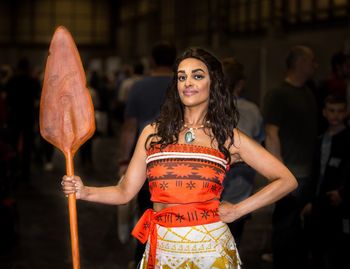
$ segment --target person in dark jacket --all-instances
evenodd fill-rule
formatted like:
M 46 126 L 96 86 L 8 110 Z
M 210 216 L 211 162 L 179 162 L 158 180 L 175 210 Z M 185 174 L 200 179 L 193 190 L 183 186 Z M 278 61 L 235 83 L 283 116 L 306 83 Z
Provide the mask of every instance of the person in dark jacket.
M 328 127 L 325 133 L 319 137 L 316 155 L 315 192 L 313 200 L 306 208 L 304 213 L 309 213 L 310 224 L 312 261 L 314 268 L 327 269 L 350 268 L 350 264 L 347 256 L 350 252 L 349 246 L 350 244 L 349 238 L 350 234 L 349 227 L 349 183 L 350 177 L 349 162 L 350 140 L 350 128 L 346 126 L 345 121 L 347 108 L 345 99 L 335 96 L 327 96 L 323 110 L 323 115 L 328 123 Z M 347 266 L 343 266 L 346 262 Z
M 34 138 L 35 134 L 34 130 L 36 114 L 35 104 L 39 98 L 40 92 L 40 82 L 31 75 L 31 67 L 28 59 L 23 58 L 19 60 L 15 74 L 8 82 L 7 87 L 7 97 L 9 109 L 9 115 L 8 122 L 11 133 L 11 140 L 12 147 L 16 150 L 18 159 L 17 162 L 16 169 L 19 173 L 20 179 L 23 183 L 29 183 L 30 179 L 31 156 L 34 145 Z

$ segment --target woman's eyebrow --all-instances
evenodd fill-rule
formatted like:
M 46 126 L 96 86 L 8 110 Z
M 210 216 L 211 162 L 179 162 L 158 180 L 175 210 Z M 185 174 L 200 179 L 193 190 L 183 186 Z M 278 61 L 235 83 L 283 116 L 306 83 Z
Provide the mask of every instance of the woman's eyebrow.
M 190 72 L 192 73 L 199 72 L 200 71 L 204 73 L 206 72 L 202 69 L 200 68 L 197 69 L 195 69 Z M 177 73 L 185 73 L 185 71 L 183 70 L 178 70 Z
M 192 74 L 193 73 L 200 71 L 204 73 L 206 72 L 202 69 L 200 68 L 199 68 L 197 69 L 192 70 Z

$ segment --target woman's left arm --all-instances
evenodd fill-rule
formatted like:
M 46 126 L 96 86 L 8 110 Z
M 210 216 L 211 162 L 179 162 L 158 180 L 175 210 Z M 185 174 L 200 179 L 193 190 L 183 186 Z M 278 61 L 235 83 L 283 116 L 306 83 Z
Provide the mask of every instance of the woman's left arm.
M 278 200 L 296 188 L 298 184 L 295 178 L 285 165 L 260 145 L 243 133 L 236 129 L 235 128 L 234 133 L 235 141 L 230 150 L 232 155 L 237 155 L 247 164 L 263 176 L 268 179 L 269 184 L 248 198 L 236 204 L 233 204 L 226 202 L 221 203 L 219 210 L 220 219 L 224 222 L 231 222 L 262 207 L 266 206 Z

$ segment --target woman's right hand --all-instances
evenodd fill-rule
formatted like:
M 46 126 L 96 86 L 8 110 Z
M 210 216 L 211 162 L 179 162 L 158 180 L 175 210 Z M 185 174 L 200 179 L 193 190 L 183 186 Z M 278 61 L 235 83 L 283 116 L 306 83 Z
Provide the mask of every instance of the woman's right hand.
M 76 195 L 76 199 L 81 199 L 85 196 L 84 195 L 86 189 L 80 177 L 78 176 L 65 176 L 67 175 L 63 176 L 61 183 L 63 191 L 67 197 L 70 194 L 75 193 Z

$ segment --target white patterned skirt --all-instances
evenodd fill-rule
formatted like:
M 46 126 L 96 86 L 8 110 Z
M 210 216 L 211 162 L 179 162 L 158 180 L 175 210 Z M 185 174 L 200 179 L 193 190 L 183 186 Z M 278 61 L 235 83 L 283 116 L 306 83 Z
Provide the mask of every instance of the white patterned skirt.
M 156 226 L 157 232 L 156 269 L 240 269 L 241 261 L 232 235 L 227 225 L 221 221 L 209 224 L 187 227 L 165 227 L 158 225 Z M 150 245 L 148 240 L 146 247 L 145 252 L 139 266 L 140 269 L 147 269 L 147 262 Z

